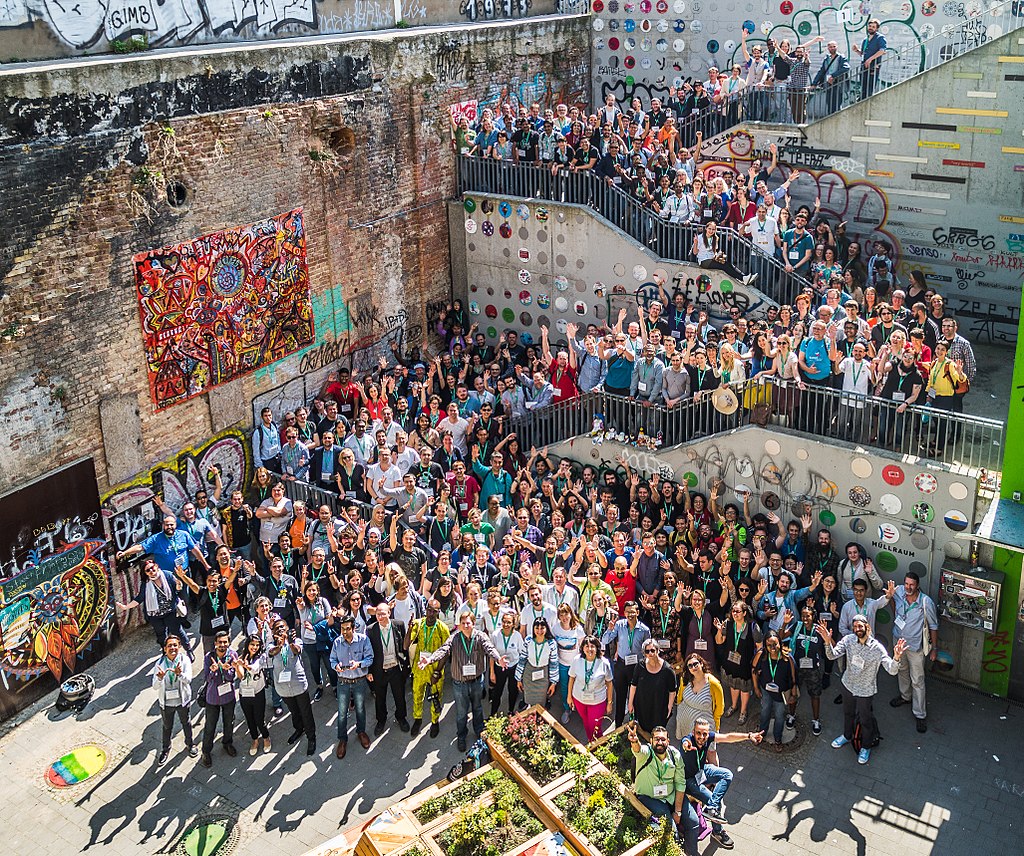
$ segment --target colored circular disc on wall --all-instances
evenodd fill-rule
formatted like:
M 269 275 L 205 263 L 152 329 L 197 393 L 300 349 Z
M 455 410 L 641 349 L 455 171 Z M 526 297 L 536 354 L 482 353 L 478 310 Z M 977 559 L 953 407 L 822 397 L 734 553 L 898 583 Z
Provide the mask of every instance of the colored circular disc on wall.
M 497 337 L 497 332 L 496 327 L 490 326 L 487 329 L 486 334 L 489 339 L 493 339 Z
M 537 295 L 537 304 L 539 308 L 545 310 L 549 308 L 551 303 L 550 297 L 547 293 Z
M 686 9 L 686 5 L 684 0 L 676 0 L 673 4 L 673 11 L 677 14 L 683 14 Z
M 931 494 L 936 491 L 938 484 L 936 477 L 929 473 L 920 473 L 915 478 L 915 485 L 921 493 Z
M 850 529 L 856 534 L 863 534 L 866 530 L 866 525 L 862 518 L 854 517 L 849 522 Z
M 627 55 L 624 60 L 624 66 L 629 69 L 635 68 L 635 58 L 631 55 Z
M 965 531 L 968 527 L 969 522 L 967 516 L 964 512 L 954 509 L 949 509 L 944 516 L 944 522 L 947 528 L 955 532 Z
M 770 33 L 773 28 L 772 22 L 766 20 L 761 23 L 760 28 L 762 34 L 766 36 Z
M 507 201 L 500 201 L 498 208 L 499 214 L 504 218 L 509 218 L 512 213 L 512 208 L 511 204 Z
M 761 475 L 763 480 L 768 483 L 774 485 L 779 485 L 782 481 L 782 473 L 779 467 L 773 463 L 768 463 L 762 468 Z
M 593 12 L 598 13 L 604 11 L 604 5 L 603 0 L 593 0 L 592 5 L 591 3 Z
M 660 33 L 664 33 L 668 31 L 669 27 L 669 23 L 666 19 L 662 18 L 657 21 L 656 26 L 656 30 Z
M 565 313 L 568 309 L 568 300 L 564 297 L 560 296 L 555 299 L 554 307 L 557 312 L 561 313 Z
M 697 486 L 699 481 L 697 476 L 693 471 L 688 471 L 683 474 L 683 478 L 689 488 L 693 488 Z
M 107 760 L 107 753 L 100 747 L 94 744 L 87 744 L 69 752 L 53 762 L 46 771 L 45 776 L 47 783 L 56 788 L 64 788 L 79 784 L 94 776 L 102 770 Z
M 832 500 L 838 495 L 838 485 L 830 480 L 826 479 L 821 480 L 820 488 L 821 492 L 827 499 Z
M 884 481 L 891 486 L 897 486 L 903 483 L 905 476 L 903 470 L 899 467 L 891 464 L 884 467 L 881 474 Z
M 525 346 L 529 346 L 534 343 L 534 339 L 532 333 L 525 331 L 520 334 L 520 342 Z M 524 313 L 522 314 L 529 316 L 529 313 Z
M 623 41 L 622 46 L 625 51 L 631 51 L 635 49 L 636 45 L 636 40 L 632 37 L 626 37 Z
M 750 487 L 742 483 L 738 483 L 734 488 L 735 495 L 741 500 L 751 495 L 752 491 Z
M 685 44 L 684 39 L 675 39 L 673 43 L 673 49 L 676 53 L 680 53 L 684 50 Z
M 494 204 L 492 200 L 488 199 L 484 199 L 481 203 L 480 207 L 482 212 L 487 214 L 491 213 L 494 209 Z
M 819 522 L 823 525 L 829 527 L 834 526 L 836 521 L 836 515 L 830 510 L 824 509 L 819 512 Z
M 605 23 L 604 19 L 595 17 L 592 23 L 592 27 L 594 31 L 599 32 L 603 31 L 605 27 Z
M 657 0 L 656 7 L 656 11 L 661 14 L 665 14 L 668 10 L 668 5 L 667 0 Z
M 558 291 L 567 291 L 569 284 L 568 278 L 562 275 L 557 275 L 553 281 L 555 286 Z
M 809 452 L 804 448 L 797 448 L 796 455 L 799 460 L 804 461 L 809 460 Z
M 618 13 L 619 9 L 619 4 L 618 0 L 608 0 L 607 4 L 607 8 L 610 13 L 614 14 Z
M 593 287 L 595 296 L 602 299 L 605 295 L 605 287 L 603 283 L 599 282 L 595 282 Z
M 742 25 L 742 29 L 749 35 L 753 34 L 757 28 L 755 23 L 751 20 L 744 20 Z
M 961 482 L 954 482 L 949 485 L 948 491 L 951 497 L 956 500 L 963 500 L 967 499 L 969 492 L 968 486 Z
M 499 233 L 502 238 L 509 239 L 512 235 L 512 228 L 507 222 L 503 223 L 499 226 Z
M 930 549 L 932 545 L 929 536 L 923 531 L 913 532 L 911 536 L 911 544 L 918 550 L 925 550 Z
M 529 327 L 532 323 L 532 318 L 531 313 L 524 311 L 520 315 L 520 322 L 523 327 Z
M 872 475 L 873 469 L 871 462 L 865 458 L 857 457 L 852 460 L 851 465 L 851 471 L 858 479 L 867 479 Z
M 793 3 L 789 0 L 784 0 L 780 4 L 780 11 L 784 16 L 788 16 L 792 14 L 793 10 Z
M 870 492 L 862 486 L 856 486 L 851 488 L 848 495 L 851 503 L 858 508 L 865 508 L 870 504 L 871 498 Z
M 797 30 L 800 35 L 805 37 L 811 33 L 812 27 L 810 23 L 806 21 L 803 21 L 798 24 Z
M 703 22 L 699 20 L 693 20 L 690 24 L 690 29 L 692 33 L 698 34 L 702 32 L 704 28 Z
M 655 47 L 657 51 L 663 53 L 667 51 L 668 47 L 668 43 L 667 39 L 661 38 L 657 40 Z
M 587 313 L 587 305 L 582 301 L 576 301 L 574 307 L 576 314 L 582 316 Z
M 465 222 L 465 230 L 468 234 L 472 234 L 476 233 L 477 229 L 477 224 L 475 220 L 469 217 Z
M 524 204 L 519 204 L 516 209 L 517 216 L 522 220 L 528 220 L 530 213 L 529 207 Z
M 487 318 L 492 319 L 496 318 L 498 314 L 496 307 L 492 304 L 487 304 L 489 305 L 485 306 L 484 312 Z
M 464 201 L 464 207 L 466 211 L 471 213 L 476 210 L 476 203 L 474 199 L 467 197 Z
M 776 511 L 781 505 L 781 501 L 779 497 L 775 492 L 769 491 L 765 491 L 761 497 L 761 502 L 764 507 L 770 511 Z
M 708 41 L 706 46 L 709 53 L 714 54 L 719 51 L 719 45 L 718 40 L 712 39 Z
M 743 478 L 748 478 L 752 476 L 754 471 L 753 463 L 747 458 L 736 460 L 735 464 L 735 468 L 738 474 Z
M 525 284 L 529 284 L 532 278 L 532 274 L 527 269 L 521 269 L 518 274 L 518 278 L 521 283 Z
M 925 0 L 921 5 L 921 11 L 923 16 L 928 17 L 933 16 L 937 10 L 937 4 L 931 0 Z
M 883 514 L 894 516 L 899 514 L 902 509 L 902 501 L 896 495 L 889 493 L 884 493 L 879 498 L 879 507 Z
M 641 13 L 645 14 L 649 14 L 652 9 L 652 3 L 648 0 L 641 0 L 639 7 Z
M 776 439 L 767 439 L 764 444 L 764 449 L 767 454 L 774 456 L 781 453 L 781 445 Z
M 736 45 L 735 41 L 730 39 L 725 41 L 722 46 L 724 51 L 728 53 L 732 53 L 735 49 Z
M 634 32 L 636 26 L 636 22 L 632 19 L 626 19 L 623 23 L 623 28 L 625 32 L 630 33 Z
M 650 32 L 652 25 L 650 19 L 643 19 L 640 24 L 640 30 L 645 33 Z
M 893 573 L 897 568 L 899 563 L 897 557 L 892 553 L 886 550 L 881 550 L 875 555 L 874 563 L 881 572 L 886 573 Z
M 620 43 L 618 37 L 609 37 L 608 44 L 609 50 L 618 50 Z
M 480 307 L 478 301 L 470 301 L 469 306 L 469 313 L 472 315 L 480 315 Z
M 931 523 L 934 519 L 935 514 L 934 509 L 928 502 L 918 502 L 913 507 L 913 515 L 916 520 L 922 523 Z
M 878 526 L 878 535 L 881 540 L 888 544 L 896 544 L 900 539 L 900 530 L 895 524 L 889 523 L 883 523 Z
M 510 308 L 505 307 L 502 312 L 502 316 L 503 320 L 507 323 L 513 323 L 515 319 L 514 311 Z
M 626 14 L 632 14 L 636 9 L 636 3 L 631 0 L 627 0 L 623 5 L 623 9 Z
M 645 37 L 641 40 L 640 45 L 641 51 L 648 52 L 652 51 L 653 44 L 650 38 Z
M 490 220 L 486 220 L 482 223 L 481 228 L 482 232 L 485 236 L 489 237 L 493 236 L 494 232 L 494 225 Z
M 549 218 L 549 210 L 543 207 L 538 207 L 535 212 L 536 219 L 540 222 L 546 222 Z
M 520 291 L 519 296 L 520 303 L 525 306 L 531 305 L 533 301 L 533 298 L 530 292 L 526 290 L 522 290 L 524 291 Z
M 923 578 L 928 574 L 928 567 L 923 562 L 917 561 L 912 561 L 909 566 L 909 570 L 913 571 Z

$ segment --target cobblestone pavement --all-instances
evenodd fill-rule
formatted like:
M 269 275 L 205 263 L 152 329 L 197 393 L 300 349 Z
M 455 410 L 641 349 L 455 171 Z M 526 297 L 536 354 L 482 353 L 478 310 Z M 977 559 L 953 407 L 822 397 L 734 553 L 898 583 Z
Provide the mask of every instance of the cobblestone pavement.
M 147 676 L 152 636 L 144 629 L 92 670 L 100 689 L 82 715 L 55 713 L 52 695 L 21 715 L 0 740 L 0 804 L 5 805 L 4 850 L 8 853 L 101 851 L 105 854 L 149 854 L 173 852 L 195 817 L 231 817 L 236 824 L 231 842 L 235 853 L 303 854 L 315 848 L 421 786 L 439 780 L 457 760 L 452 705 L 446 706 L 441 735 L 432 741 L 425 731 L 412 743 L 393 726 L 365 752 L 353 738 L 343 762 L 334 757 L 336 712 L 330 695 L 315 706 L 319 731 L 318 754 L 307 760 L 304 742 L 287 748 L 288 722 L 274 721 L 272 752 L 251 757 L 240 711 L 236 719 L 237 758 L 229 758 L 218 743 L 210 771 L 186 755 L 181 735 L 176 730 L 170 762 L 158 770 L 159 726 L 155 697 Z M 793 747 L 781 754 L 740 744 L 722 747 L 721 758 L 737 775 L 726 801 L 737 854 L 942 854 L 1020 853 L 1020 818 L 1024 805 L 1024 712 L 1015 706 L 936 681 L 929 681 L 930 732 L 919 736 L 907 707 L 890 709 L 895 681 L 884 675 L 877 713 L 884 739 L 867 766 L 859 766 L 851 749 L 832 750 L 828 743 L 841 729 L 840 708 L 833 705 L 831 690 L 823 700 L 823 735 L 800 734 Z M 49 787 L 43 776 L 49 763 L 86 742 L 99 744 L 111 755 L 104 770 L 91 779 L 61 791 Z M 801 702 L 801 728 L 806 727 L 807 706 Z M 714 854 L 719 848 L 709 841 L 701 852 Z M 723 731 L 735 727 L 735 718 L 723 722 Z

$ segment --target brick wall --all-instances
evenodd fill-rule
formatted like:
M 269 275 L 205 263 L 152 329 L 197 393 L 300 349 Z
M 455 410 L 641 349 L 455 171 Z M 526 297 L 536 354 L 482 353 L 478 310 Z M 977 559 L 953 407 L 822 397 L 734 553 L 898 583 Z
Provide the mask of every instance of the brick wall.
M 0 174 L 6 176 L 3 245 L 0 249 L 0 431 L 0 492 L 81 455 L 94 456 L 101 492 L 110 488 L 104 447 L 117 444 L 117 482 L 135 455 L 138 472 L 215 433 L 232 419 L 248 421 L 248 402 L 298 376 L 301 369 L 325 371 L 315 349 L 344 337 L 378 343 L 398 334 L 421 345 L 431 308 L 450 294 L 447 222 L 443 201 L 455 192 L 446 105 L 534 81 L 539 99 L 585 85 L 588 52 L 584 20 L 473 28 L 428 38 L 411 33 L 392 38 L 164 58 L 111 66 L 80 65 L 57 74 L 7 76 L 8 101 L 0 108 Z M 156 414 L 150 397 L 131 264 L 133 254 L 299 207 L 305 208 L 308 265 L 317 325 L 317 345 L 211 392 Z M 113 419 L 100 420 L 100 401 L 128 395 L 138 399 L 142 435 Z M 169 207 L 163 186 L 178 180 L 188 193 L 183 207 Z M 338 159 L 326 169 L 310 158 L 310 150 L 329 152 Z M 201 80 L 221 80 L 217 96 L 203 95 Z M 146 186 L 147 176 L 159 171 L 163 178 L 154 190 Z M 348 357 L 360 369 L 368 358 L 365 352 Z M 437 56 L 455 56 L 439 75 Z M 163 115 L 147 115 L 143 105 L 157 103 Z M 277 103 L 259 102 L 260 91 L 271 92 Z

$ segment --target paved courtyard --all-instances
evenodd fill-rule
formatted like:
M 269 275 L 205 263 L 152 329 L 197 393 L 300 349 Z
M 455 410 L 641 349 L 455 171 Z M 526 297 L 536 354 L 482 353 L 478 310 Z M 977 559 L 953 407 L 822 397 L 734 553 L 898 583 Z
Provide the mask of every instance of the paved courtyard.
M 200 815 L 235 819 L 235 853 L 304 854 L 318 847 L 422 785 L 439 780 L 458 759 L 449 704 L 438 739 L 431 740 L 425 732 L 413 742 L 393 728 L 364 751 L 353 738 L 344 761 L 335 760 L 333 698 L 316 704 L 320 752 L 308 760 L 303 747 L 285 747 L 289 724 L 277 722 L 270 728 L 275 747 L 270 753 L 249 757 L 240 712 L 236 722 L 237 758 L 229 758 L 217 747 L 212 770 L 205 770 L 185 754 L 180 734 L 175 735 L 171 760 L 163 769 L 155 765 L 160 736 L 155 697 L 147 676 L 152 638 L 147 630 L 136 634 L 92 671 L 100 688 L 83 714 L 57 714 L 49 697 L 24 713 L 0 741 L 0 804 L 5 805 L 5 852 L 148 854 L 175 852 L 188 825 Z M 885 702 L 893 693 L 894 681 L 884 676 L 878 714 L 884 739 L 867 767 L 858 767 L 852 750 L 831 750 L 829 740 L 839 731 L 839 709 L 826 692 L 821 737 L 799 734 L 794 747 L 781 755 L 743 745 L 723 747 L 722 761 L 736 771 L 736 780 L 727 800 L 737 854 L 890 854 L 894 856 L 1020 853 L 1020 817 L 1024 809 L 1024 712 L 1016 706 L 935 681 L 930 682 L 930 731 L 918 736 L 907 708 L 892 711 Z M 52 789 L 43 778 L 47 765 L 70 750 L 88 742 L 101 745 L 111 756 L 101 773 L 69 789 Z M 715 853 L 718 848 L 710 842 L 701 852 Z

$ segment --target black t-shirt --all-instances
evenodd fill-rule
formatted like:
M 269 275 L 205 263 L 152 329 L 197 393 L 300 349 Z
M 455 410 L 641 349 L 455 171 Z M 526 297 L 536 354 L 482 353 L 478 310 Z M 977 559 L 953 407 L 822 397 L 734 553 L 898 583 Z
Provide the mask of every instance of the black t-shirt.
M 398 564 L 409 581 L 411 586 L 418 589 L 421 577 L 421 569 L 426 561 L 426 553 L 420 548 L 415 546 L 408 552 L 403 546 L 399 545 L 390 555 L 389 561 Z
M 578 166 L 582 166 L 589 165 L 594 159 L 598 158 L 599 152 L 591 146 L 585 148 L 581 146 L 574 152 L 573 159 L 573 163 Z
M 519 160 L 533 161 L 537 161 L 539 136 L 535 131 L 527 129 L 528 130 L 518 130 L 513 133 L 511 139 L 512 144 L 518 154 Z
M 237 549 L 247 546 L 251 543 L 250 519 L 243 508 L 237 509 L 229 507 L 227 511 L 229 519 L 227 524 L 230 529 L 230 541 L 232 548 Z
M 916 366 L 904 375 L 902 365 L 898 365 L 890 371 L 882 388 L 881 397 L 890 400 L 894 400 L 894 393 L 900 393 L 904 396 L 899 401 L 905 401 L 913 392 L 915 386 L 924 385 L 924 381 Z
M 687 778 L 695 777 L 705 767 L 708 752 L 714 748 L 717 735 L 716 731 L 711 731 L 703 747 L 698 747 L 693 734 L 688 735 L 683 739 L 689 741 L 693 748 L 688 752 L 680 748 L 683 758 L 685 774 Z
M 772 65 L 774 78 L 778 82 L 784 82 L 788 80 L 793 66 L 793 61 L 787 56 L 780 54 L 775 57 Z
M 228 630 L 227 615 L 227 588 L 222 584 L 212 596 L 206 586 L 201 590 L 198 597 L 198 610 L 200 618 L 200 632 L 202 636 L 212 636 L 221 630 Z
M 432 461 L 430 465 L 424 467 L 421 462 L 413 466 L 407 473 L 414 476 L 416 487 L 426 491 L 430 496 L 435 496 L 439 489 L 440 484 L 444 481 L 444 473 L 439 464 Z
M 553 160 L 556 164 L 563 165 L 567 165 L 572 163 L 574 159 L 574 152 L 571 146 L 566 145 L 565 147 L 558 145 L 555 149 L 553 156 Z

